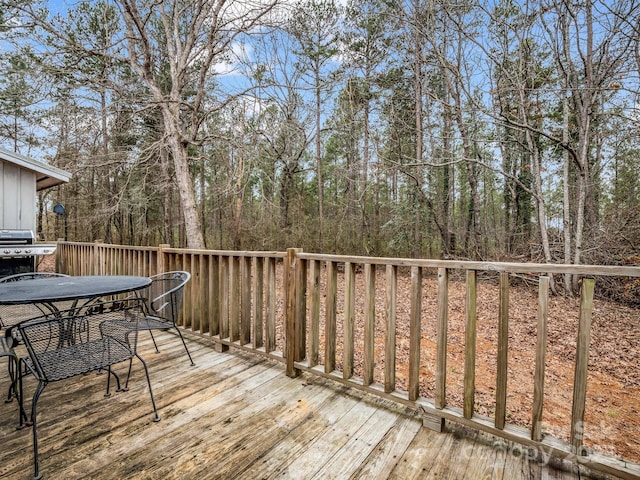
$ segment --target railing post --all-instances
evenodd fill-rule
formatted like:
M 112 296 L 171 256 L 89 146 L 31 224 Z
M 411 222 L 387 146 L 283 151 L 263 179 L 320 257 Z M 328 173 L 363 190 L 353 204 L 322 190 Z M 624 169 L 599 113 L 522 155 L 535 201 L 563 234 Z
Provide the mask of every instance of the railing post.
M 285 267 L 286 283 L 286 334 L 285 338 L 286 366 L 287 364 L 286 373 L 289 377 L 296 377 L 300 375 L 301 371 L 294 367 L 294 363 L 303 359 L 304 355 L 305 345 L 304 338 L 306 331 L 304 323 L 304 312 L 300 311 L 302 302 L 301 297 L 304 293 L 304 289 L 305 285 L 302 285 L 302 277 L 306 277 L 303 267 L 303 263 L 296 255 L 302 249 L 288 248 Z
M 55 271 L 61 273 L 67 273 L 68 269 L 63 270 L 62 266 L 63 264 L 62 259 L 63 255 L 60 254 L 64 252 L 66 255 L 66 247 L 61 249 L 61 244 L 64 244 L 64 239 L 60 238 L 56 242 L 57 244 L 55 260 Z
M 160 244 L 158 248 L 157 261 L 157 273 L 161 273 L 165 272 L 165 255 L 164 250 L 165 248 L 169 248 L 171 246 L 168 244 Z

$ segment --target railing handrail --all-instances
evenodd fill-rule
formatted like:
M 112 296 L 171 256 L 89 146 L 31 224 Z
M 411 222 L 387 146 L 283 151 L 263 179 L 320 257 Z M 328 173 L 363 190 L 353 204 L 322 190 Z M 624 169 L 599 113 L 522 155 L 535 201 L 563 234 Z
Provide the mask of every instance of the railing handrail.
M 617 276 L 640 277 L 640 266 L 577 265 L 561 264 L 530 263 L 478 261 L 424 259 L 417 259 L 386 257 L 351 256 L 343 255 L 321 254 L 300 252 L 297 256 L 302 259 L 308 260 L 329 261 L 341 263 L 356 263 L 378 265 L 389 265 L 409 267 L 414 266 L 428 268 L 445 268 L 459 270 L 472 270 L 492 272 L 554 274 L 568 274 L 584 276 Z

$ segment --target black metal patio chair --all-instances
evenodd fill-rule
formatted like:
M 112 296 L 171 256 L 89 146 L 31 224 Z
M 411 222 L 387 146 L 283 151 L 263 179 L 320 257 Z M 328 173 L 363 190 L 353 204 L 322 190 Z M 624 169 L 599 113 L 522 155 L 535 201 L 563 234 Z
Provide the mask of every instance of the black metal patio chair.
M 19 323 L 24 320 L 47 313 L 42 307 L 36 304 L 22 304 L 20 305 L 0 305 L 0 333 L 3 337 L 6 330 L 10 327 Z M 11 359 L 16 356 L 14 355 L 12 343 L 16 343 L 20 340 L 17 338 L 3 338 L 1 347 L 0 356 L 9 356 L 9 366 L 8 364 L 9 375 L 12 380 L 5 403 L 9 403 L 17 394 L 15 389 L 17 378 L 16 368 L 18 364 Z M 29 281 L 54 277 L 67 277 L 67 275 L 50 272 L 29 272 L 0 277 L 0 283 L 23 281 Z
M 135 357 L 139 359 L 144 368 L 154 413 L 154 421 L 160 421 L 154 399 L 147 365 L 137 352 L 137 328 L 130 328 L 143 318 L 143 300 L 135 299 L 95 303 L 77 308 L 48 314 L 24 321 L 8 330 L 11 332 L 17 329 L 27 349 L 28 357 L 20 359 L 21 367 L 18 372 L 24 370 L 34 375 L 38 382 L 32 401 L 30 418 L 33 431 L 34 480 L 42 477 L 39 470 L 37 424 L 37 407 L 39 398 L 47 385 L 93 371 L 103 370 L 108 373 L 107 390 L 105 396 L 109 396 L 110 380 L 114 377 L 120 391 L 120 379 L 112 369 L 113 365 L 131 360 Z M 24 399 L 22 375 L 19 375 L 19 399 Z
M 145 304 L 146 308 L 144 318 L 139 321 L 137 326 L 138 330 L 150 332 L 156 351 L 159 352 L 152 330 L 165 330 L 175 329 L 181 340 L 192 366 L 195 365 L 180 329 L 177 324 L 185 286 L 191 277 L 187 271 L 172 271 L 151 276 L 152 284 L 140 294 L 146 299 Z

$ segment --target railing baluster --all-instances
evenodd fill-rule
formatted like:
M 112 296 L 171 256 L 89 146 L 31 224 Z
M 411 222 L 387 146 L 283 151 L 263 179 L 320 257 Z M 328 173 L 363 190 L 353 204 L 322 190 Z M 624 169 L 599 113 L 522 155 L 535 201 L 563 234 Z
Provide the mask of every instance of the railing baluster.
M 184 296 L 187 300 L 181 304 L 182 325 L 196 331 L 197 326 L 194 322 L 193 309 L 195 289 L 191 287 L 193 286 L 191 280 L 185 287 Z M 190 272 L 195 271 L 197 277 L 197 262 L 194 262 L 193 255 L 184 255 L 183 266 L 178 270 L 186 270 Z
M 231 342 L 235 342 L 239 341 L 240 335 L 240 300 L 240 259 L 236 256 L 230 257 L 230 297 L 229 301 L 230 305 L 229 318 L 229 337 Z
M 570 441 L 575 453 L 582 454 L 582 448 L 584 432 L 584 421 L 586 398 L 588 363 L 591 325 L 595 282 L 594 278 L 584 278 L 582 281 L 580 303 L 580 309 L 577 340 L 576 347 L 576 362 L 574 378 L 574 385 L 572 411 Z
M 393 265 L 387 265 L 386 270 L 386 326 L 385 349 L 385 372 L 384 389 L 386 393 L 390 393 L 395 390 L 396 378 L 396 315 L 397 305 L 397 266 Z
M 344 311 L 343 328 L 344 339 L 343 340 L 343 378 L 348 379 L 353 376 L 354 354 L 354 334 L 355 312 L 355 265 L 350 262 L 346 262 L 344 267 L 345 273 Z
M 276 275 L 276 258 L 267 258 L 267 320 L 266 331 L 267 339 L 265 349 L 268 354 L 276 349 L 276 306 L 277 298 Z
M 365 279 L 364 334 L 363 382 L 363 384 L 367 386 L 372 384 L 374 380 L 374 365 L 375 321 L 375 265 L 367 263 L 365 266 Z
M 536 345 L 536 354 L 534 380 L 534 396 L 532 412 L 532 427 L 531 436 L 532 440 L 538 441 L 542 440 L 542 435 L 541 426 L 543 410 L 545 370 L 547 337 L 547 324 L 549 303 L 549 294 L 550 278 L 546 276 L 539 277 L 538 300 L 537 334 Z
M 240 259 L 240 272 L 241 276 L 240 287 L 241 294 L 240 303 L 240 344 L 245 345 L 251 342 L 251 269 L 250 258 L 246 256 L 242 256 Z
M 469 419 L 473 416 L 475 397 L 475 371 L 476 349 L 476 330 L 477 308 L 477 275 L 475 270 L 466 270 L 466 277 L 465 319 L 465 353 L 464 376 L 463 416 Z
M 213 336 L 220 334 L 220 303 L 221 305 L 219 294 L 220 285 L 219 266 L 220 264 L 218 256 L 210 255 L 209 257 L 208 278 L 209 276 L 208 283 L 207 302 L 208 308 L 209 334 Z
M 309 351 L 308 358 L 310 367 L 314 367 L 318 364 L 319 358 L 320 328 L 320 284 L 321 262 L 313 259 L 310 263 L 310 274 L 311 288 L 309 296 L 310 302 L 309 308 L 310 324 L 310 332 Z
M 221 255 L 220 258 L 219 283 L 220 291 L 219 298 L 227 300 L 220 303 L 220 339 L 225 340 L 229 339 L 230 332 L 229 321 L 230 305 L 231 303 L 229 283 L 229 271 L 230 257 Z
M 261 348 L 264 344 L 263 336 L 264 326 L 264 319 L 263 310 L 264 306 L 263 302 L 264 286 L 264 259 L 260 257 L 253 257 L 252 261 L 254 273 L 253 278 L 253 303 L 253 348 Z
M 326 317 L 325 322 L 325 373 L 331 373 L 335 371 L 336 355 L 336 327 L 337 293 L 337 270 L 335 262 L 328 261 L 326 269 L 326 302 L 325 313 Z
M 197 282 L 192 287 L 192 297 L 194 300 L 194 325 L 197 325 L 197 331 L 203 335 L 208 333 L 208 326 L 206 311 L 206 297 L 202 293 L 207 291 L 207 283 L 208 279 L 206 257 L 202 254 L 198 254 L 197 258 L 198 268 Z
M 410 327 L 409 375 L 408 390 L 409 400 L 415 401 L 419 396 L 420 378 L 420 354 L 421 338 L 422 284 L 422 269 L 419 267 L 411 267 L 411 302 Z
M 299 361 L 304 360 L 306 353 L 306 301 L 307 279 L 307 260 L 296 257 L 296 283 L 295 312 L 295 324 L 296 328 L 294 342 L 295 340 L 295 361 Z
M 499 429 L 504 429 L 506 416 L 507 383 L 508 369 L 508 337 L 509 303 L 509 277 L 508 273 L 501 272 L 500 277 L 499 310 L 498 329 L 497 375 L 496 384 L 496 397 L 495 426 Z
M 436 335 L 437 333 L 436 364 L 435 405 L 436 408 L 441 409 L 446 406 L 446 376 L 448 313 L 448 270 L 445 268 L 438 268 L 438 298 Z

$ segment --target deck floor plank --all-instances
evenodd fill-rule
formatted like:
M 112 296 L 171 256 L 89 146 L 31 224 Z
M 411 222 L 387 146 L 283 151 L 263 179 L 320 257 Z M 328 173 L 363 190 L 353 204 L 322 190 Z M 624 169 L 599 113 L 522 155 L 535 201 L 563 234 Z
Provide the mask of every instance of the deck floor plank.
M 141 364 L 135 361 L 129 392 L 118 392 L 105 399 L 106 375 L 91 374 L 48 386 L 40 399 L 38 410 L 41 472 L 50 480 L 93 479 L 171 480 L 336 479 L 433 479 L 576 480 L 578 475 L 531 462 L 524 456 L 495 447 L 484 433 L 437 433 L 422 427 L 419 417 L 397 405 L 330 381 L 305 374 L 298 378 L 287 378 L 283 364 L 238 351 L 218 353 L 207 340 L 188 338 L 188 345 L 197 366 L 191 367 L 182 346 L 173 334 L 155 335 L 161 352 L 156 354 L 150 338 L 140 337 L 139 350 L 148 365 L 161 420 L 155 424 Z M 0 405 L 0 479 L 27 480 L 32 474 L 31 429 L 16 431 L 16 402 Z M 7 385 L 6 369 L 0 364 L 0 389 Z M 36 387 L 33 378 L 24 379 L 27 393 Z
M 217 462 L 211 462 L 211 466 L 217 469 L 217 464 L 225 459 L 225 449 L 233 449 L 233 436 L 225 431 L 227 426 L 231 426 L 228 430 L 234 431 L 233 423 L 240 418 L 251 418 L 259 424 L 278 410 L 278 399 L 275 405 L 269 405 L 269 401 L 276 399 L 285 386 L 291 383 L 291 379 L 275 377 L 273 381 L 274 393 L 265 398 L 263 403 L 254 404 L 255 408 L 245 399 L 238 397 L 233 401 L 208 411 L 189 423 L 184 423 L 172 432 L 171 436 L 164 435 L 147 444 L 144 448 L 127 454 L 119 459 L 119 465 L 122 471 L 106 478 L 120 479 L 120 474 L 126 474 L 127 478 L 136 473 L 144 472 L 147 478 L 200 478 L 194 474 L 199 464 L 217 458 Z M 218 443 L 207 444 L 206 439 L 209 437 L 218 439 Z M 211 449 L 215 449 L 212 456 Z M 158 452 L 162 452 L 160 459 Z
M 307 421 L 291 430 L 286 437 L 255 458 L 254 460 L 246 469 L 236 472 L 233 478 L 240 480 L 246 478 L 274 478 L 282 476 L 288 469 L 290 464 L 298 457 L 308 444 L 329 428 L 340 418 L 348 413 L 349 409 L 353 408 L 357 403 L 350 396 L 343 394 L 346 389 L 345 387 L 339 387 L 333 390 L 331 396 L 309 413 Z
M 343 478 L 348 478 L 359 468 L 362 463 L 383 439 L 386 434 L 394 425 L 399 420 L 398 413 L 391 411 L 386 411 L 380 410 L 367 422 L 358 429 L 336 453 L 333 457 L 327 459 L 323 466 L 312 478 L 316 480 L 322 480 L 337 475 Z
M 395 467 L 390 473 L 389 478 L 395 480 L 404 480 L 428 478 L 429 471 L 439 456 L 444 456 L 443 451 L 446 453 L 453 443 L 453 435 L 443 435 L 425 428 L 421 428 L 417 433 L 403 455 L 399 460 Z
M 163 400 L 169 405 L 166 409 L 160 408 L 161 422 L 154 424 L 149 417 L 147 422 L 139 421 L 132 425 L 128 422 L 120 422 L 119 428 L 109 431 L 109 441 L 113 445 L 108 463 L 95 464 L 91 445 L 86 445 L 86 453 L 80 465 L 75 465 L 75 471 L 80 472 L 90 471 L 96 475 L 101 474 L 100 469 L 113 466 L 113 457 L 123 470 L 112 470 L 113 477 L 106 473 L 104 478 L 129 478 L 121 474 L 129 475 L 136 470 L 130 463 L 140 464 L 139 458 L 134 461 L 130 457 L 137 455 L 148 459 L 153 463 L 157 462 L 158 455 L 155 449 L 158 442 L 169 442 L 165 450 L 158 450 L 169 459 L 173 457 L 171 444 L 175 443 L 180 446 L 192 438 L 192 429 L 198 425 L 199 419 L 216 412 L 220 415 L 232 415 L 240 410 L 243 404 L 241 400 L 257 385 L 274 380 L 274 389 L 278 382 L 289 380 L 281 379 L 278 371 L 261 362 L 248 368 L 246 362 L 240 362 L 233 368 L 226 370 L 229 376 L 216 382 L 189 396 L 178 396 L 173 403 L 170 397 Z M 180 388 L 171 388 L 175 392 L 180 392 Z M 138 402 L 134 409 L 141 408 Z M 144 392 L 135 394 L 141 396 Z M 131 437 L 136 438 L 132 443 Z M 74 472 L 69 472 L 70 477 Z
M 406 416 L 401 418 L 388 430 L 383 438 L 355 472 L 352 473 L 350 480 L 356 480 L 364 478 L 388 478 L 391 472 L 408 447 L 411 441 L 419 430 L 422 428 L 422 423 L 419 419 Z
M 292 462 L 288 465 L 287 469 L 280 478 L 299 478 L 310 479 L 314 477 L 327 461 L 335 455 L 359 429 L 361 425 L 371 420 L 377 409 L 371 404 L 358 399 L 353 405 L 347 405 L 347 411 L 331 426 L 314 439 L 311 440 Z

